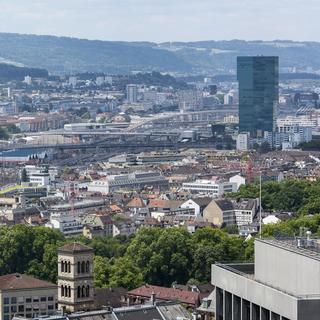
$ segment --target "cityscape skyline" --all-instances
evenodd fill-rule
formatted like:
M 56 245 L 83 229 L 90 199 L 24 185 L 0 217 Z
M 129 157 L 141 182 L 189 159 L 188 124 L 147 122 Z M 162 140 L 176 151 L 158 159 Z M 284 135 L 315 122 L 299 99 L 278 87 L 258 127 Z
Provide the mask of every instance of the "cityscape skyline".
M 120 5 L 118 1 L 86 0 L 74 1 L 32 0 L 26 5 L 25 1 L 19 0 L 8 1 L 2 0 L 0 3 L 2 7 L 0 14 L 0 31 L 6 32 L 64 36 L 70 36 L 78 38 L 127 41 L 152 41 L 156 42 L 175 41 L 224 40 L 238 39 L 251 40 L 274 40 L 278 39 L 300 41 L 320 41 L 312 31 L 316 29 L 317 17 L 320 11 L 320 4 L 313 0 L 308 0 L 308 6 L 297 0 L 291 1 L 285 0 L 277 1 L 271 0 L 261 3 L 251 0 L 240 2 L 233 0 L 225 2 L 203 0 L 199 1 L 188 0 L 187 4 L 180 0 L 171 1 L 165 0 L 156 0 L 147 2 L 143 0 L 124 0 Z M 298 24 L 301 28 L 294 28 Z

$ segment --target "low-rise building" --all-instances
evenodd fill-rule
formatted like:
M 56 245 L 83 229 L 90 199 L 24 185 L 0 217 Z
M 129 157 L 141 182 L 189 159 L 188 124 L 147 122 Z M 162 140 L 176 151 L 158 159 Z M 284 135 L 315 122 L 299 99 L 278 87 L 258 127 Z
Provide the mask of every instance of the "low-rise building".
M 11 274 L 0 276 L 0 320 L 11 320 L 16 315 L 17 315 L 27 318 L 38 317 L 42 315 L 50 315 L 55 313 L 56 311 L 57 298 L 58 290 L 56 285 L 46 281 L 40 280 L 28 275 L 16 273 L 17 274 Z
M 200 194 L 209 195 L 213 197 L 217 197 L 221 196 L 226 193 L 230 193 L 238 191 L 237 190 L 237 182 L 221 181 L 217 179 L 207 180 L 199 179 L 195 181 L 183 183 L 182 188 L 185 191 L 187 191 L 193 194 Z
M 257 213 L 259 207 L 259 203 L 258 199 L 241 199 L 237 200 L 233 199 L 213 199 L 210 203 L 204 210 L 203 218 L 205 222 L 209 222 L 215 225 L 220 227 L 224 225 L 238 225 L 236 226 L 246 225 L 252 223 L 254 218 Z

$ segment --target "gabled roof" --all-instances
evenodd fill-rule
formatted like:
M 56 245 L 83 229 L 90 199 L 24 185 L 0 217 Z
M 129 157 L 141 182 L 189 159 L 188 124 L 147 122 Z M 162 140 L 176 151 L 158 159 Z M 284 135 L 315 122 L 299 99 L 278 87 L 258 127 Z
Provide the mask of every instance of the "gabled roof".
M 145 207 L 145 205 L 141 198 L 137 197 L 136 197 L 132 199 L 126 206 L 130 208 L 141 208 Z
M 129 291 L 126 295 L 144 297 L 149 298 L 154 293 L 157 299 L 171 301 L 178 301 L 185 304 L 198 306 L 199 302 L 199 293 L 185 290 L 181 290 L 172 288 L 168 288 L 159 286 L 149 285 L 145 285 L 140 287 L 136 289 Z
M 72 243 L 69 243 L 59 248 L 58 247 L 58 252 L 74 253 L 85 252 L 93 252 L 94 250 L 94 249 L 90 247 L 80 243 L 76 242 Z
M 201 207 L 206 206 L 214 199 L 211 197 L 199 197 L 197 198 L 192 199 L 193 201 Z
M 181 204 L 185 201 L 171 200 L 153 199 L 152 198 L 148 204 L 148 207 L 151 208 L 167 208 L 174 209 L 179 208 Z
M 219 206 L 222 211 L 230 211 L 234 209 L 232 201 L 228 199 L 221 199 L 219 200 L 215 200 L 216 204 Z
M 7 290 L 28 289 L 48 288 L 52 288 L 56 287 L 56 285 L 52 283 L 34 278 L 34 277 L 24 274 L 14 273 L 16 274 L 7 274 L 9 275 L 0 276 L 0 290 Z

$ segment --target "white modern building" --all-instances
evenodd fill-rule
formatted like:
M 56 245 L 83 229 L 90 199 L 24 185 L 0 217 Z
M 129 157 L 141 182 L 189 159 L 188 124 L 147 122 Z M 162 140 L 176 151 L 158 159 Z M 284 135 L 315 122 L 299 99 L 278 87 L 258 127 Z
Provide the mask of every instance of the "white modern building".
M 187 191 L 191 193 L 194 193 L 210 195 L 213 197 L 217 197 L 221 196 L 226 193 L 237 192 L 237 183 L 235 182 L 224 181 L 220 181 L 216 179 L 208 180 L 199 179 L 194 182 L 189 182 L 183 183 L 182 188 L 185 191 Z
M 47 223 L 46 226 L 53 229 L 57 229 L 62 232 L 65 236 L 73 236 L 82 234 L 83 230 L 83 226 L 82 222 L 80 218 L 73 215 L 63 214 L 51 214 L 50 218 L 50 222 Z
M 146 172 L 144 173 L 132 173 L 124 175 L 109 176 L 106 180 L 98 180 L 91 182 L 88 186 L 88 191 L 94 192 L 98 192 L 103 194 L 107 194 L 123 189 L 134 190 L 138 190 L 145 187 L 152 187 L 162 189 L 168 188 L 168 180 L 164 176 L 157 172 Z
M 133 103 L 137 103 L 138 99 L 138 86 L 135 84 L 128 84 L 126 87 L 126 92 L 127 102 L 131 104 Z
M 250 147 L 250 137 L 249 133 L 241 133 L 239 134 L 238 134 L 236 142 L 236 149 L 239 151 L 247 151 Z
M 49 173 L 35 173 L 31 175 L 30 174 L 29 179 L 30 183 L 34 184 L 38 186 L 44 186 L 46 187 L 50 185 L 50 177 Z

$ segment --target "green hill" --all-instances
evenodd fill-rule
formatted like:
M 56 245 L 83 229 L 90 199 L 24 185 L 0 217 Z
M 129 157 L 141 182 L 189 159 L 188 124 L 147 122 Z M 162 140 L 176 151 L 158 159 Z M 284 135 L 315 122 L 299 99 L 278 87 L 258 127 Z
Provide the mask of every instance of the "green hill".
M 63 37 L 28 35 L 0 33 L 0 61 L 11 61 L 17 64 L 21 64 L 27 67 L 48 69 L 50 73 L 64 74 L 88 72 L 120 73 L 129 73 L 133 71 L 149 72 L 149 71 L 172 72 L 188 75 L 205 74 L 223 74 L 234 73 L 236 66 L 236 56 L 241 55 L 276 55 L 280 57 L 282 71 L 286 72 L 285 68 L 296 67 L 302 71 L 308 71 L 320 70 L 320 43 L 314 42 L 270 41 L 244 41 L 240 40 L 222 41 L 178 42 L 160 44 L 149 42 L 123 42 L 88 40 Z

